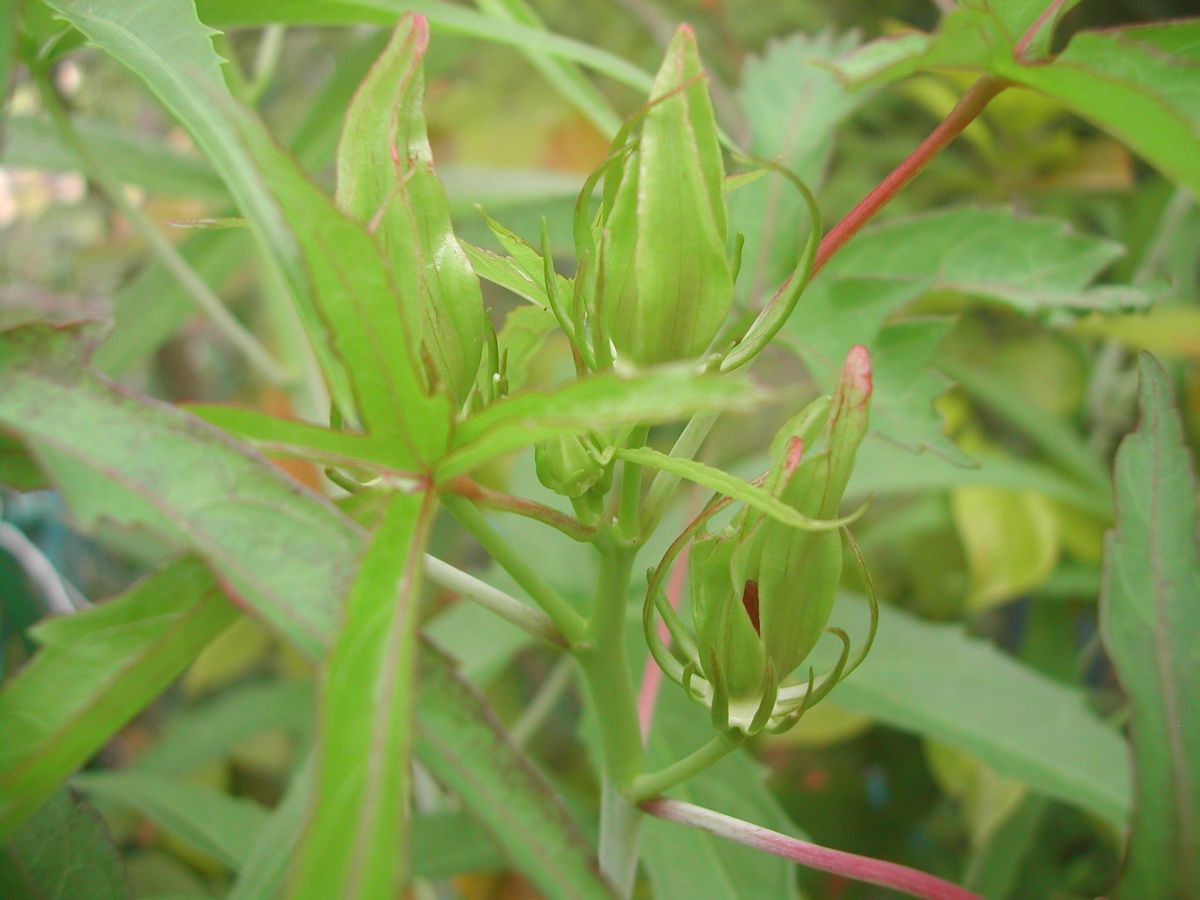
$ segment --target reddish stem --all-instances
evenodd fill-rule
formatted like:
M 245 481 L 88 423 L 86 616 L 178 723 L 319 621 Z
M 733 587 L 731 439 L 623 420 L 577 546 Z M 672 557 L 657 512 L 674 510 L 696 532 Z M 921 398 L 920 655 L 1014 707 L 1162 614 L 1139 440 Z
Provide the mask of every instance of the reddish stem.
M 868 194 L 821 240 L 809 278 L 813 277 L 837 250 L 854 235 L 960 133 L 1007 84 L 1003 81 L 986 75 L 977 80 L 967 91 L 948 115 L 913 152 Z
M 707 831 L 718 836 L 792 861 L 818 870 L 840 875 L 853 880 L 884 887 L 927 900 L 984 900 L 979 895 L 932 875 L 898 864 L 828 848 L 782 834 L 688 803 L 660 797 L 641 803 L 642 810 L 659 818 Z
M 443 489 L 471 500 L 478 505 L 508 512 L 536 520 L 555 528 L 573 539 L 583 542 L 589 541 L 595 536 L 596 528 L 582 523 L 573 517 L 538 502 L 492 490 L 474 481 L 469 476 L 458 476 L 443 485 Z

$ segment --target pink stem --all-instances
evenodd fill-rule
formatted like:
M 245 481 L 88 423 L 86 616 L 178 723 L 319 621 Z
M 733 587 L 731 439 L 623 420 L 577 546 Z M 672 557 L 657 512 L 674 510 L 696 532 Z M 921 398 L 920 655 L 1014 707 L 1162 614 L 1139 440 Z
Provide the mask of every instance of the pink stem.
M 659 818 L 707 831 L 713 834 L 818 870 L 839 875 L 858 881 L 888 888 L 928 900 L 984 900 L 981 896 L 952 883 L 912 868 L 898 864 L 824 847 L 763 828 L 723 814 L 684 802 L 660 797 L 640 804 L 644 811 Z
M 809 277 L 815 276 L 833 254 L 855 234 L 961 132 L 1008 83 L 986 75 L 975 82 L 947 116 L 914 151 L 849 212 L 821 241 Z M 1014 59 L 1020 62 L 1033 39 L 1058 12 L 1066 0 L 1051 0 L 1042 12 L 1015 44 L 1013 50 Z
M 662 672 L 651 656 L 646 662 L 638 697 L 638 714 L 643 744 L 648 740 L 658 694 L 662 679 Z M 689 548 L 685 546 L 673 562 L 667 588 L 667 599 L 673 608 L 678 608 L 686 578 L 687 562 Z M 660 636 L 664 643 L 670 642 L 670 634 L 664 622 L 660 621 L 658 627 Z
M 810 278 L 816 275 L 833 254 L 852 237 L 900 191 L 967 126 L 1006 85 L 1002 80 L 986 76 L 980 78 L 971 86 L 948 115 L 911 154 L 890 173 L 847 214 L 821 241 L 810 274 Z

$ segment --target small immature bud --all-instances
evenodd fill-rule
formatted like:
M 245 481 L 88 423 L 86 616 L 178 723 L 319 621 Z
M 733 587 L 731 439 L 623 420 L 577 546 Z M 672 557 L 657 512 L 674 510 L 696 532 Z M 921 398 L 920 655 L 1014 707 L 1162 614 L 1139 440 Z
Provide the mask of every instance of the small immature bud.
M 612 466 L 603 464 L 589 445 L 587 438 L 577 434 L 569 434 L 535 445 L 535 464 L 537 477 L 544 486 L 558 494 L 570 498 L 579 498 L 599 485 L 606 488 L 611 479 Z
M 800 530 L 761 513 L 740 514 L 724 535 L 703 535 L 693 542 L 690 568 L 693 618 L 698 652 L 697 665 L 710 681 L 713 710 L 727 710 L 730 727 L 752 728 L 759 699 L 771 704 L 776 688 L 805 661 L 826 629 L 837 594 L 843 567 L 842 536 L 835 530 Z M 819 401 L 789 421 L 773 442 L 773 467 L 764 484 L 772 493 L 810 519 L 836 518 L 858 447 L 866 433 L 871 386 L 870 359 L 862 346 L 850 350 L 831 403 Z M 792 709 L 776 714 L 786 720 Z

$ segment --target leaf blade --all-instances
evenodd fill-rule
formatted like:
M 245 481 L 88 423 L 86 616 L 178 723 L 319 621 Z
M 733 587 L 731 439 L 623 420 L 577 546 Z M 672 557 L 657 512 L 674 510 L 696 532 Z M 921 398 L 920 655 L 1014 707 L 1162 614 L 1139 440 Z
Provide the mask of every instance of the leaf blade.
M 316 793 L 306 832 L 299 849 L 289 895 L 297 897 L 384 896 L 408 880 L 407 841 L 410 786 L 408 774 L 413 738 L 415 657 L 418 604 L 423 568 L 421 560 L 436 504 L 434 494 L 413 495 L 396 492 L 390 498 L 386 512 L 365 553 L 345 604 L 345 619 L 330 654 L 324 679 L 316 754 Z
M 0 721 L 5 723 L 5 740 L 0 746 L 0 836 L 12 830 L 131 718 L 160 693 L 209 642 L 235 618 L 235 610 L 224 600 L 218 584 L 195 559 L 175 563 L 143 581 L 121 597 L 74 617 L 46 622 L 35 631 L 44 648 L 0 694 Z
M 1196 776 L 1200 768 L 1200 685 L 1195 677 L 1200 628 L 1195 606 L 1200 595 L 1200 557 L 1196 543 L 1195 480 L 1167 375 L 1149 353 L 1139 357 L 1141 419 L 1138 428 L 1121 442 L 1115 464 L 1117 527 L 1106 536 L 1101 601 L 1101 632 L 1120 679 L 1133 704 L 1132 730 L 1136 784 L 1136 805 L 1127 858 L 1117 892 L 1120 897 L 1195 895 L 1200 889 L 1200 789 Z

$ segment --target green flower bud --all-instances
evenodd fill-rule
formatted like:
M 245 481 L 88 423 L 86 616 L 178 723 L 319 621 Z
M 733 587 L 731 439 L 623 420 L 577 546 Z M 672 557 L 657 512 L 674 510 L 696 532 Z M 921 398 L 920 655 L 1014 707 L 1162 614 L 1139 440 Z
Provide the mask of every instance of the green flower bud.
M 535 466 L 538 479 L 547 488 L 562 496 L 573 498 L 579 498 L 598 487 L 605 493 L 611 483 L 612 471 L 611 460 L 606 465 L 599 456 L 587 437 L 576 434 L 569 434 L 535 445 Z
M 724 172 L 715 120 L 692 29 L 680 25 L 653 84 L 651 103 L 632 154 L 606 177 L 606 199 L 600 239 L 596 305 L 618 358 L 639 366 L 695 357 L 703 353 L 716 335 L 732 304 L 733 289 L 731 269 L 727 256 L 727 221 L 724 191 Z
M 803 663 L 825 631 L 835 602 L 843 568 L 843 537 L 835 530 L 801 530 L 759 513 L 744 512 L 720 535 L 703 535 L 692 543 L 690 566 L 693 623 L 696 631 L 697 667 L 709 682 L 713 708 L 728 710 L 728 726 L 749 728 L 764 697 L 772 703 L 780 683 Z M 773 444 L 773 464 L 764 484 L 786 503 L 811 519 L 835 519 L 854 463 L 856 451 L 867 431 L 871 378 L 870 362 L 865 348 L 858 346 L 849 352 L 831 403 L 819 401 L 788 423 Z M 821 447 L 809 454 L 807 442 Z
M 487 325 L 479 280 L 453 232 L 447 195 L 434 170 L 422 106 L 424 93 L 423 60 L 428 44 L 428 27 L 424 16 L 408 15 L 400 20 L 389 44 L 360 86 L 347 113 L 338 156 L 337 200 L 341 209 L 371 228 L 391 268 L 397 300 L 422 364 L 428 389 L 448 395 L 460 407 L 471 393 L 482 358 Z

